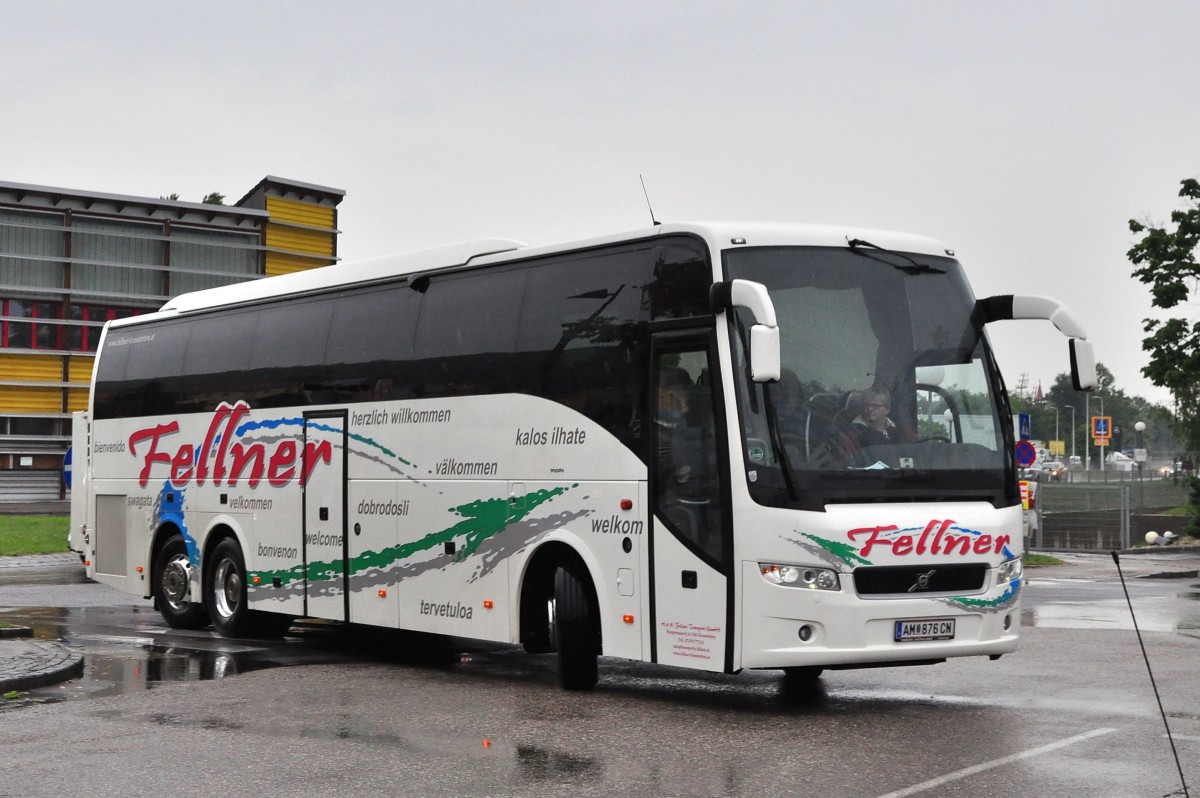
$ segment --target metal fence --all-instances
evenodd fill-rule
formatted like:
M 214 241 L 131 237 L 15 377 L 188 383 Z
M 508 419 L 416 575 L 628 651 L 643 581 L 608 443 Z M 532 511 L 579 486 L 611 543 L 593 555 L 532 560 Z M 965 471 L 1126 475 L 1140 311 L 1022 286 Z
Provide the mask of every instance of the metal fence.
M 1188 491 L 1184 484 L 1160 479 L 1102 482 L 1078 482 L 1067 484 L 1044 483 L 1038 486 L 1036 506 L 1038 521 L 1033 543 L 1036 548 L 1046 550 L 1102 550 L 1125 549 L 1142 540 L 1148 530 L 1181 532 L 1188 522 L 1188 516 L 1163 514 L 1188 503 Z

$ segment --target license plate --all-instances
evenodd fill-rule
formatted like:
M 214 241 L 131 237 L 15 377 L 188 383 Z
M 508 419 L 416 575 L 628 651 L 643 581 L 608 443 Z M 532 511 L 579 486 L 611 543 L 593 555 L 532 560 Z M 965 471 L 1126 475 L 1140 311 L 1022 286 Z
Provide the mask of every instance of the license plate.
M 895 621 L 895 641 L 900 642 L 929 641 L 934 640 L 946 640 L 955 638 L 955 619 L 927 619 Z

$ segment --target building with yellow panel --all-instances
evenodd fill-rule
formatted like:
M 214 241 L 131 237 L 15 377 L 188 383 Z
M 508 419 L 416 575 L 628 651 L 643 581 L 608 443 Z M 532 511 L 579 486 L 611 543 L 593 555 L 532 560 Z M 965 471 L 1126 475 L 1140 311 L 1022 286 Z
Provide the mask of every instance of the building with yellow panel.
M 176 294 L 328 265 L 337 262 L 337 207 L 345 193 L 341 190 L 267 176 L 232 206 L 90 192 L 0 181 L 0 501 L 62 498 L 61 461 L 70 441 L 71 412 L 86 408 L 95 348 L 104 321 L 154 310 Z

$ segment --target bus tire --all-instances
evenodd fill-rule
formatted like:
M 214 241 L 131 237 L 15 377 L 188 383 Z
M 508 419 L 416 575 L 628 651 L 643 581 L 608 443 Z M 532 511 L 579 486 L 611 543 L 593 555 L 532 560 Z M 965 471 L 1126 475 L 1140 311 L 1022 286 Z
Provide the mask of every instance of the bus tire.
M 600 649 L 600 634 L 598 618 L 590 583 L 571 566 L 560 565 L 555 575 L 554 641 L 557 649 L 558 673 L 561 685 L 568 690 L 592 690 L 598 681 L 598 657 Z
M 210 563 L 205 573 L 204 600 L 213 625 L 221 635 L 228 637 L 248 636 L 251 632 L 252 616 L 248 608 L 247 591 L 247 578 L 243 555 L 237 540 L 229 538 L 222 541 L 217 545 L 210 556 Z
M 190 585 L 192 570 L 184 538 L 179 534 L 174 534 L 165 541 L 155 557 L 151 585 L 157 609 L 170 627 L 178 629 L 199 629 L 209 624 L 208 611 L 203 603 L 192 600 Z
M 798 666 L 796 667 L 788 667 L 783 669 L 785 681 L 793 685 L 805 685 L 812 684 L 819 680 L 823 672 L 823 668 L 816 666 Z

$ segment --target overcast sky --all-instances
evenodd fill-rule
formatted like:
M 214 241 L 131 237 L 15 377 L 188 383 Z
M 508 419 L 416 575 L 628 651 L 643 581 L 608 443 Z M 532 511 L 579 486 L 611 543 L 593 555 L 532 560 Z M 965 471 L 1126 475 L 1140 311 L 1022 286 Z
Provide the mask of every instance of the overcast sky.
M 1178 205 L 1179 180 L 1200 175 L 1200 2 L 1129 2 L 587 2 L 53 2 L 5 2 L 0 37 L 0 180 L 153 197 L 175 193 L 192 202 L 215 190 L 235 201 L 267 174 L 341 189 L 339 254 L 347 261 L 485 236 L 544 244 L 645 227 L 650 220 L 637 175 L 643 175 L 659 220 L 768 220 L 842 224 L 929 234 L 957 250 L 978 295 L 1035 292 L 1065 300 L 1080 314 L 1118 388 L 1166 403 L 1168 395 L 1142 378 L 1142 319 L 1151 313 L 1147 288 L 1130 277 L 1128 218 L 1165 220 Z M 1067 343 L 1045 322 L 1011 322 L 992 333 L 1010 389 L 1024 376 L 1047 387 L 1067 368 Z

